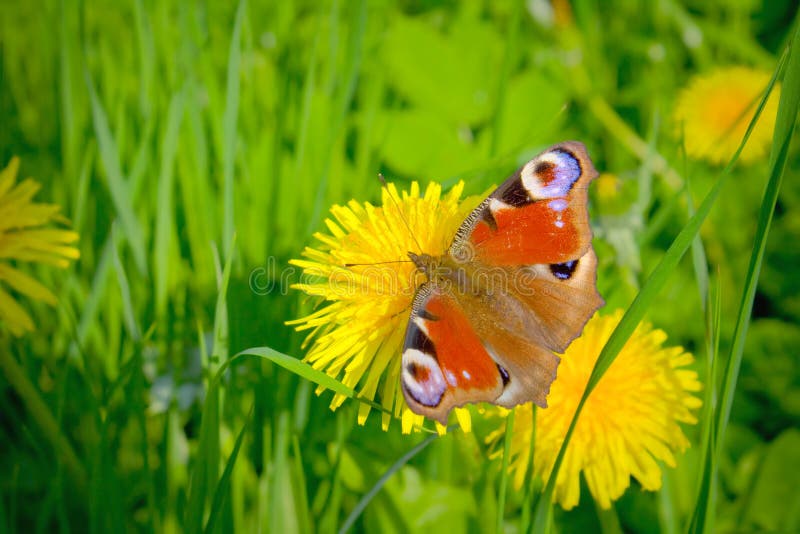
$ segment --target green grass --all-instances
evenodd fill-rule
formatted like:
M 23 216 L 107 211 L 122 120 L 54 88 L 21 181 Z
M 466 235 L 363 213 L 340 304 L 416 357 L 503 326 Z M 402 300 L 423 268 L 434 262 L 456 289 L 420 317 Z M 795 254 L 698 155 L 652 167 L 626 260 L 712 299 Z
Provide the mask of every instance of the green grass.
M 28 271 L 60 296 L 57 308 L 20 299 L 36 322 L 37 332 L 15 339 L 0 324 L 1 451 L 7 476 L 0 492 L 0 528 L 11 531 L 342 531 L 503 531 L 702 532 L 744 530 L 790 531 L 800 529 L 800 481 L 779 467 L 797 464 L 800 378 L 795 349 L 800 341 L 800 284 L 797 279 L 800 196 L 794 138 L 800 92 L 800 58 L 791 2 L 572 2 L 570 26 L 556 26 L 530 2 L 206 2 L 60 2 L 7 5 L 0 23 L 0 166 L 16 154 L 22 158 L 21 177 L 33 176 L 43 184 L 38 200 L 59 203 L 80 237 L 81 259 L 66 271 L 31 266 Z M 683 425 L 692 447 L 670 468 L 663 465 L 664 488 L 655 496 L 634 482 L 609 511 L 595 506 L 584 483 L 579 506 L 569 512 L 549 505 L 554 485 L 529 475 L 519 490 L 492 451 L 511 440 L 488 445 L 484 438 L 499 422 L 474 415 L 474 432 L 402 435 L 397 419 L 383 432 L 379 404 L 301 361 L 301 336 L 283 323 L 312 311 L 319 303 L 283 289 L 301 275 L 287 266 L 321 229 L 330 204 L 380 199 L 379 172 L 400 185 L 432 179 L 448 185 L 465 178 L 469 195 L 483 192 L 543 147 L 568 138 L 585 142 L 598 169 L 620 176 L 620 191 L 610 202 L 590 190 L 600 289 L 610 309 L 625 308 L 625 317 L 603 350 L 584 396 L 585 401 L 640 320 L 648 319 L 695 355 L 704 390 L 698 425 Z M 771 155 L 749 164 L 733 159 L 725 169 L 686 156 L 686 140 L 670 119 L 677 94 L 693 74 L 740 63 L 773 73 L 782 86 Z M 369 403 L 373 412 L 363 427 L 356 424 L 359 403 Z M 340 409 L 330 412 L 331 390 L 349 398 Z

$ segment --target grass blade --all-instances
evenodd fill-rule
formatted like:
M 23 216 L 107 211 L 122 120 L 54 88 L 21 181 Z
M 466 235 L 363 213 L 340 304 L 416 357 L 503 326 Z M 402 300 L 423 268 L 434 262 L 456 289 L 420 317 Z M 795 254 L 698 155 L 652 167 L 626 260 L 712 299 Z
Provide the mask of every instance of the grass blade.
M 144 239 L 141 227 L 133 208 L 129 185 L 122 172 L 118 150 L 108 122 L 107 116 L 100 101 L 88 71 L 83 72 L 90 98 L 94 131 L 97 138 L 101 159 L 105 168 L 108 188 L 123 231 L 130 245 L 137 268 L 141 274 L 146 275 L 147 271 Z
M 115 235 L 112 231 L 107 237 L 96 264 L 89 293 L 82 305 L 81 314 L 77 327 L 75 339 L 70 346 L 69 352 L 70 358 L 78 358 L 81 352 L 79 349 L 83 346 L 89 335 L 106 293 L 109 276 L 114 260 L 116 249 Z M 79 365 L 84 366 L 86 362 L 80 360 Z
M 40 393 L 37 387 L 32 383 L 24 369 L 9 350 L 2 350 L 0 354 L 0 370 L 8 384 L 22 400 L 32 419 L 39 427 L 46 440 L 51 444 L 55 453 L 70 475 L 74 486 L 80 497 L 84 497 L 87 493 L 89 483 L 86 470 L 74 450 L 72 445 Z
M 228 348 L 228 322 L 226 298 L 233 254 L 233 241 L 227 255 L 227 260 L 219 279 L 219 288 L 215 313 L 214 342 L 208 370 L 212 373 L 203 407 L 199 443 L 194 465 L 186 510 L 185 523 L 188 532 L 199 532 L 203 521 L 205 505 L 209 497 L 211 481 L 217 480 L 220 458 L 220 398 L 219 383 L 230 360 L 226 359 Z
M 536 487 L 538 483 L 534 467 L 535 455 L 537 411 L 537 407 L 534 404 L 531 409 L 530 420 L 531 430 L 528 457 L 527 477 L 528 483 L 522 503 L 523 507 L 520 522 L 520 531 L 527 533 L 531 525 L 531 511 L 534 507 L 536 493 Z
M 131 295 L 130 285 L 122 262 L 118 250 L 119 245 L 117 237 L 117 226 L 112 226 L 111 235 L 113 244 L 111 249 L 112 253 L 112 258 L 119 288 L 122 306 L 123 317 L 129 334 L 133 341 L 138 342 L 141 338 L 140 329 L 136 321 L 133 301 Z
M 362 497 L 339 529 L 339 534 L 345 534 L 351 529 L 366 507 L 382 488 L 391 476 L 434 441 L 438 438 L 438 434 L 432 434 L 426 438 L 399 459 L 386 471 L 369 491 Z
M 155 303 L 157 316 L 162 317 L 165 311 L 168 293 L 168 283 L 171 270 L 171 256 L 170 251 L 175 222 L 173 194 L 174 186 L 174 167 L 180 127 L 184 113 L 184 92 L 180 91 L 172 97 L 169 106 L 168 117 L 162 144 L 161 159 L 157 197 L 157 207 L 154 252 Z
M 708 354 L 706 368 L 707 383 L 703 400 L 703 410 L 701 436 L 701 464 L 703 471 L 698 481 L 699 488 L 694 510 L 688 526 L 688 532 L 699 532 L 710 530 L 711 520 L 715 502 L 714 487 L 711 477 L 716 471 L 716 442 L 714 419 L 716 407 L 716 382 L 721 322 L 721 285 L 718 278 L 716 288 L 713 297 L 713 303 L 709 300 L 708 313 Z
M 153 81 L 155 73 L 156 60 L 154 46 L 153 33 L 142 0 L 136 0 L 134 3 L 134 14 L 140 61 L 140 86 L 139 99 L 140 109 L 143 116 L 149 116 L 152 112 L 153 100 Z
M 292 463 L 290 467 L 290 472 L 292 479 L 292 487 L 295 489 L 294 494 L 294 508 L 297 514 L 297 521 L 300 532 L 312 532 L 313 519 L 308 506 L 308 496 L 301 449 L 298 434 L 293 432 L 292 437 Z
M 234 232 L 234 166 L 236 150 L 237 123 L 240 93 L 241 28 L 246 2 L 241 0 L 237 10 L 229 53 L 226 86 L 226 99 L 223 122 L 223 246 L 226 251 L 230 250 Z
M 766 247 L 766 243 L 787 161 L 789 148 L 796 124 L 800 101 L 800 33 L 795 31 L 787 67 L 783 90 L 780 99 L 771 155 L 771 168 L 769 178 L 760 210 L 752 253 L 749 265 L 733 338 L 733 344 L 726 368 L 720 397 L 721 402 L 716 431 L 718 438 L 718 446 L 723 440 L 729 416 L 743 351 L 758 280 Z
M 252 419 L 253 411 L 252 407 L 250 413 L 236 439 L 233 449 L 224 469 L 222 476 L 217 485 L 215 492 L 206 526 L 204 531 L 208 533 L 213 532 L 215 527 L 218 516 L 224 502 L 228 497 L 230 492 L 230 478 L 244 438 L 247 429 Z
M 211 481 L 216 480 L 219 455 L 219 407 L 218 380 L 213 380 L 207 392 L 202 411 L 201 427 L 198 448 L 193 467 L 184 523 L 187 532 L 200 532 L 203 522 L 205 503 L 209 495 Z
M 493 113 L 491 120 L 491 139 L 489 147 L 489 158 L 496 157 L 502 129 L 503 112 L 508 91 L 508 85 L 511 68 L 520 50 L 518 40 L 522 7 L 522 3 L 514 3 L 511 8 L 511 12 L 509 20 L 503 60 L 497 82 L 497 90 Z
M 756 289 L 770 227 L 788 156 L 788 150 L 796 125 L 797 115 L 800 108 L 800 57 L 798 50 L 800 43 L 800 33 L 795 31 L 786 61 L 787 67 L 779 105 L 772 146 L 770 172 L 760 210 L 752 252 L 743 290 L 732 341 L 732 346 L 726 365 L 720 392 L 720 401 L 707 448 L 704 452 L 706 460 L 701 478 L 701 486 L 688 530 L 692 533 L 713 531 L 713 511 L 715 507 L 715 483 L 718 465 L 737 382 Z M 762 104 L 773 87 L 777 74 L 781 70 L 780 64 L 762 102 Z
M 315 369 L 305 362 L 291 356 L 279 352 L 267 347 L 253 347 L 245 350 L 234 356 L 231 360 L 237 359 L 240 357 L 249 355 L 264 358 L 294 373 L 303 378 L 333 391 L 351 398 L 355 397 L 355 391 L 324 372 L 319 370 Z
M 499 534 L 503 532 L 503 527 L 507 487 L 509 478 L 508 469 L 510 458 L 511 445 L 513 437 L 516 410 L 512 409 L 508 414 L 506 421 L 506 426 L 504 434 L 504 447 L 500 477 L 500 485 L 498 495 L 497 510 L 496 527 L 495 532 Z

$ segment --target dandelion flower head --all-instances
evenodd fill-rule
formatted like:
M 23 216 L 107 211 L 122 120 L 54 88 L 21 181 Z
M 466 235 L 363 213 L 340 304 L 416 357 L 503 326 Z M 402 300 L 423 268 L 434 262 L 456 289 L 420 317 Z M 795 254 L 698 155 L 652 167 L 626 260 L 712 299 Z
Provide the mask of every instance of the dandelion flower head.
M 701 404 L 700 399 L 692 394 L 702 389 L 696 372 L 685 368 L 694 358 L 681 347 L 662 347 L 667 337 L 664 332 L 644 323 L 639 325 L 587 400 L 572 436 L 556 482 L 554 500 L 567 510 L 579 503 L 581 472 L 595 501 L 604 509 L 610 508 L 612 501 L 620 497 L 630 484 L 630 477 L 636 478 L 644 489 L 654 491 L 661 487 L 660 461 L 671 467 L 676 466 L 675 453 L 687 449 L 689 443 L 679 423 L 695 424 L 697 420 L 693 413 Z M 534 434 L 533 473 L 544 480 L 549 478 L 558 452 L 600 351 L 623 316 L 621 310 L 609 316 L 595 315 L 587 324 L 582 335 L 571 344 L 564 355 L 548 398 L 548 408 L 534 410 L 529 403 L 517 408 L 511 446 L 509 469 L 517 488 L 522 485 L 529 470 L 531 441 Z M 489 436 L 488 440 L 497 440 L 503 431 L 499 430 Z
M 13 158 L 0 173 L 0 320 L 13 335 L 19 336 L 35 329 L 33 320 L 26 310 L 15 300 L 14 293 L 52 305 L 56 304 L 57 298 L 50 290 L 28 274 L 19 269 L 19 263 L 25 262 L 49 264 L 61 268 L 68 267 L 69 261 L 79 258 L 79 250 L 72 245 L 78 238 L 78 234 L 70 230 L 44 227 L 53 222 L 67 222 L 60 214 L 59 205 L 33 202 L 33 198 L 42 186 L 30 178 L 16 184 L 19 165 L 19 158 Z
M 677 135 L 682 133 L 687 153 L 690 157 L 707 160 L 715 164 L 725 164 L 732 157 L 739 145 L 755 112 L 758 103 L 770 79 L 769 73 L 742 66 L 735 66 L 715 70 L 709 73 L 695 76 L 680 93 L 677 99 L 673 115 Z M 743 163 L 753 162 L 765 156 L 774 129 L 778 104 L 779 88 L 777 84 L 769 97 L 765 107 L 740 157 Z
M 355 390 L 361 398 L 374 399 L 377 393 L 385 411 L 382 415 L 383 428 L 387 428 L 392 415 L 402 418 L 402 432 L 410 432 L 413 427 L 422 424 L 423 418 L 410 411 L 405 402 L 399 384 L 402 345 L 412 302 L 417 286 L 424 281 L 408 258 L 408 251 L 420 251 L 435 255 L 443 255 L 452 240 L 456 230 L 469 212 L 479 202 L 479 198 L 459 199 L 464 187 L 461 182 L 443 195 L 441 185 L 432 183 L 422 193 L 418 184 L 413 181 L 409 191 L 398 192 L 393 183 L 382 189 L 382 206 L 377 206 L 352 200 L 344 206 L 333 206 L 326 222 L 327 232 L 314 234 L 317 245 L 305 248 L 302 259 L 294 259 L 290 263 L 303 269 L 303 281 L 291 287 L 324 300 L 321 307 L 305 317 L 289 322 L 299 330 L 309 331 L 304 345 L 311 345 L 304 360 Z M 456 417 L 464 430 L 470 429 L 469 413 L 464 409 L 455 409 Z M 370 411 L 369 404 L 360 404 L 358 422 L 363 425 Z M 330 408 L 337 409 L 346 397 L 336 394 Z

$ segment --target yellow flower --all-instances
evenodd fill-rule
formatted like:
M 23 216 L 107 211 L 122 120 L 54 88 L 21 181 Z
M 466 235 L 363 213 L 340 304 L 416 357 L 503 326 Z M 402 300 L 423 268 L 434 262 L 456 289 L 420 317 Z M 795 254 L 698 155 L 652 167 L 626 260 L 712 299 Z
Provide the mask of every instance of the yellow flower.
M 690 446 L 678 423 L 696 424 L 697 420 L 692 412 L 702 403 L 693 393 L 701 389 L 696 372 L 683 368 L 693 362 L 693 356 L 679 347 L 665 348 L 666 334 L 644 323 L 639 325 L 588 399 L 574 431 L 557 479 L 554 500 L 567 510 L 579 503 L 579 480 L 581 471 L 595 500 L 605 510 L 629 487 L 631 476 L 635 477 L 644 489 L 653 491 L 661 488 L 661 472 L 657 460 L 675 467 L 674 453 Z M 545 480 L 550 476 L 556 457 L 599 352 L 622 317 L 622 310 L 610 316 L 594 316 L 587 324 L 582 335 L 571 344 L 563 357 L 548 398 L 549 408 L 535 411 L 534 474 Z M 517 407 L 511 447 L 510 472 L 517 487 L 522 486 L 529 466 L 534 413 L 531 404 Z M 488 440 L 497 440 L 503 430 L 497 430 Z
M 71 245 L 79 238 L 74 231 L 60 229 L 44 228 L 50 222 L 65 222 L 58 205 L 37 203 L 31 201 L 41 185 L 29 178 L 15 185 L 20 160 L 16 156 L 0 174 L 0 320 L 16 337 L 34 329 L 34 323 L 29 315 L 8 291 L 6 287 L 19 294 L 53 305 L 58 301 L 52 292 L 32 277 L 13 266 L 11 262 L 37 262 L 50 264 L 62 268 L 68 267 L 69 261 L 79 258 L 79 251 Z
M 731 158 L 738 147 L 754 114 L 762 94 L 770 79 L 770 74 L 746 67 L 737 66 L 718 69 L 708 74 L 695 76 L 678 96 L 673 115 L 677 135 L 683 134 L 687 153 L 692 158 L 703 158 L 715 164 L 724 164 Z M 744 163 L 755 161 L 764 156 L 772 136 L 775 124 L 780 87 L 777 83 L 739 159 Z
M 449 193 L 442 195 L 441 185 L 431 183 L 422 196 L 417 182 L 412 182 L 410 191 L 399 194 L 392 183 L 382 190 L 382 207 L 350 201 L 346 206 L 332 206 L 332 218 L 325 220 L 329 232 L 314 234 L 319 246 L 304 248 L 303 259 L 291 260 L 291 264 L 302 267 L 304 282 L 291 286 L 310 295 L 323 298 L 326 303 L 322 308 L 301 319 L 288 322 L 300 330 L 311 330 L 303 346 L 313 342 L 305 358 L 314 368 L 322 370 L 356 390 L 362 398 L 373 399 L 380 390 L 380 403 L 388 411 L 382 416 L 383 429 L 387 428 L 392 415 L 401 417 L 403 433 L 423 423 L 423 417 L 409 411 L 399 386 L 402 344 L 416 287 L 423 281 L 408 258 L 408 251 L 421 251 L 432 254 L 443 254 L 450 244 L 459 225 L 480 199 L 472 198 L 459 202 L 464 183 L 458 183 Z M 470 430 L 469 413 L 464 409 L 456 409 L 456 415 L 463 429 Z M 361 404 L 357 421 L 362 425 L 370 411 L 370 405 Z M 330 407 L 335 410 L 346 398 L 336 394 Z
M 613 200 L 617 195 L 621 187 L 621 180 L 616 175 L 609 173 L 601 173 L 595 180 L 595 190 L 598 198 L 607 202 Z

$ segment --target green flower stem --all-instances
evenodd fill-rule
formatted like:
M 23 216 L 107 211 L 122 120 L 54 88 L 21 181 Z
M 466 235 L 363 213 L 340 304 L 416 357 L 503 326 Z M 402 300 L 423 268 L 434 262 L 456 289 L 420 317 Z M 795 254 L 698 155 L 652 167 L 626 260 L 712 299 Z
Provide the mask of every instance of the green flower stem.
M 500 484 L 498 499 L 498 505 L 496 523 L 496 533 L 500 534 L 504 531 L 503 527 L 506 498 L 507 486 L 509 475 L 509 467 L 511 451 L 511 445 L 513 438 L 514 426 L 516 409 L 514 407 L 508 414 L 506 420 L 506 424 L 504 440 L 504 453 L 503 453 Z
M 0 366 L 8 381 L 11 386 L 23 400 L 28 411 L 43 432 L 44 436 L 50 443 L 58 456 L 64 464 L 74 483 L 80 495 L 86 495 L 87 477 L 83 467 L 66 436 L 62 434 L 56 420 L 34 385 L 28 378 L 23 369 L 8 351 L 0 351 Z

